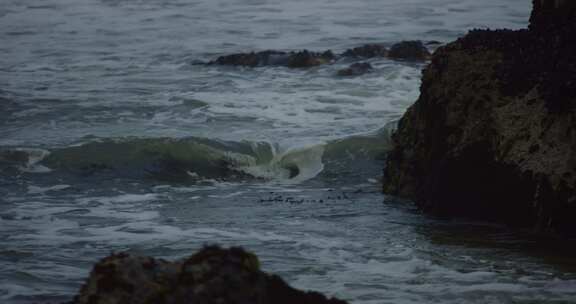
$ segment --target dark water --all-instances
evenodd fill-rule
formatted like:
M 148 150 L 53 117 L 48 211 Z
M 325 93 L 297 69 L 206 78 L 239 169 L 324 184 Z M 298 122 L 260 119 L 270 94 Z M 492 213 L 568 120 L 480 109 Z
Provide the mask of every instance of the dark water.
M 389 134 L 397 120 L 418 95 L 422 64 L 373 59 L 374 73 L 354 78 L 340 78 L 333 75 L 350 61 L 309 69 L 216 67 L 194 64 L 227 53 L 269 49 L 294 50 L 304 49 L 340 51 L 369 42 L 391 43 L 407 39 L 450 41 L 475 27 L 525 28 L 530 9 L 528 0 L 487 1 L 413 0 L 305 1 L 49 0 L 0 0 L 0 159 L 0 302 L 9 304 L 70 300 L 96 260 L 113 251 L 127 250 L 172 259 L 186 256 L 208 243 L 245 246 L 259 255 L 265 270 L 279 274 L 296 287 L 320 291 L 358 303 L 576 303 L 576 277 L 570 251 L 559 245 L 488 224 L 435 220 L 421 215 L 408 204 L 380 194 L 381 158 L 389 146 Z

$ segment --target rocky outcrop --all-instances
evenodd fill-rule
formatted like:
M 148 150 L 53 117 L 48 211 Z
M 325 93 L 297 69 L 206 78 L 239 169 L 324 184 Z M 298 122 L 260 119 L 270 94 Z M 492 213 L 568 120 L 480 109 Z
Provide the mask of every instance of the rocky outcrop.
M 317 292 L 306 292 L 294 289 L 285 283 L 280 277 L 264 273 L 260 270 L 258 258 L 253 254 L 240 248 L 223 249 L 212 245 L 184 260 L 173 262 L 125 253 L 113 254 L 97 263 L 94 267 L 89 278 L 71 304 L 189 304 L 243 304 L 247 303 L 260 304 L 292 304 L 296 303 L 309 304 L 346 304 L 346 302 L 338 299 L 329 299 Z
M 360 63 L 355 63 L 350 65 L 348 68 L 342 69 L 337 71 L 337 76 L 359 76 L 373 71 L 373 68 L 371 64 L 366 62 L 358 62 Z
M 355 58 L 363 58 L 386 57 L 397 60 L 421 61 L 430 59 L 430 53 L 421 41 L 404 41 L 393 45 L 389 51 L 383 44 L 369 44 L 347 50 L 339 56 L 336 55 L 330 50 L 322 52 L 316 52 L 305 50 L 294 52 L 290 52 L 271 50 L 247 53 L 240 53 L 221 56 L 207 64 L 214 65 L 243 66 L 248 67 L 271 66 L 282 66 L 292 68 L 306 68 L 331 63 L 342 57 Z
M 384 173 L 384 192 L 414 200 L 421 209 L 441 215 L 469 217 L 502 222 L 570 235 L 576 235 L 576 58 L 576 1 L 535 0 L 529 30 L 474 30 L 464 37 L 437 50 L 423 75 L 420 98 L 405 113 L 393 137 L 395 147 L 389 155 Z
M 346 50 L 342 55 L 343 57 L 360 58 L 366 58 L 385 57 L 396 60 L 421 61 L 429 60 L 431 56 L 430 52 L 421 40 L 415 40 L 413 41 L 402 41 L 392 45 L 389 50 L 383 44 L 368 44 L 358 47 Z M 434 41 L 429 41 L 433 44 L 437 42 Z
M 287 52 L 270 50 L 268 51 L 233 54 L 219 57 L 215 60 L 209 63 L 210 64 L 253 67 L 262 66 L 282 66 L 294 68 L 312 67 L 328 63 L 335 59 L 334 54 L 330 51 L 319 53 L 305 50 L 297 52 Z
M 362 58 L 384 57 L 388 57 L 388 49 L 384 45 L 380 44 L 368 44 L 361 46 L 346 50 L 346 51 L 341 55 L 345 57 Z
M 392 59 L 418 61 L 422 61 L 430 59 L 431 54 L 421 41 L 403 41 L 392 46 L 388 53 L 388 57 Z

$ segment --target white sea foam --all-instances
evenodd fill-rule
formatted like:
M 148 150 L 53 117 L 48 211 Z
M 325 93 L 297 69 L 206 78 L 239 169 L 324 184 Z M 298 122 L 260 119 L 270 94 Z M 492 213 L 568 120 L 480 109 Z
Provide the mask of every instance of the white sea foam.
M 270 160 L 260 164 L 255 164 L 245 167 L 239 167 L 239 169 L 247 173 L 256 177 L 260 177 L 279 182 L 290 183 L 298 183 L 313 178 L 323 170 L 322 156 L 324 151 L 324 145 L 319 145 L 304 147 L 292 147 L 285 150 L 276 150 L 281 148 L 273 144 L 272 158 Z

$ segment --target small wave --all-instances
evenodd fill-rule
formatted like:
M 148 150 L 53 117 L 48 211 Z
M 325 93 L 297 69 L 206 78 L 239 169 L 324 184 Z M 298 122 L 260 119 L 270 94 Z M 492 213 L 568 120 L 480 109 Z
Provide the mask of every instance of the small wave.
M 379 133 L 368 135 L 358 135 L 331 141 L 290 147 L 280 147 L 277 143 L 241 141 L 236 142 L 194 137 L 180 138 L 131 138 L 101 139 L 79 145 L 56 149 L 49 151 L 37 149 L 0 149 L 0 165 L 14 167 L 26 172 L 66 171 L 83 176 L 106 174 L 135 177 L 147 177 L 164 181 L 181 182 L 234 181 L 264 180 L 285 183 L 298 183 L 320 176 L 336 176 L 356 171 L 365 172 L 361 168 L 368 167 L 375 168 L 374 163 L 388 148 L 388 134 Z
M 293 182 L 300 182 L 310 179 L 314 177 L 323 170 L 324 166 L 322 162 L 322 158 L 324 151 L 324 145 L 319 144 L 310 146 L 291 148 L 281 152 L 276 145 L 269 145 L 271 157 L 268 161 L 244 167 L 242 170 L 247 173 L 254 176 L 268 179 Z
M 12 149 L 8 148 L 0 148 L 0 172 L 12 169 L 16 169 L 23 172 L 42 173 L 50 172 L 50 169 L 40 164 L 43 159 L 50 154 L 49 151 L 41 149 L 23 148 L 16 148 Z
M 246 179 L 252 177 L 239 169 L 257 162 L 257 156 L 249 143 L 239 142 L 239 143 L 189 137 L 180 139 L 166 138 L 131 138 L 105 139 L 71 147 L 54 150 L 41 163 L 52 169 L 66 170 L 83 175 L 106 174 L 135 176 L 139 177 L 144 176 L 167 181 L 187 181 L 233 179 Z
M 364 182 L 368 181 L 372 182 L 380 178 L 384 159 L 391 146 L 391 134 L 396 125 L 396 122 L 387 125 L 372 134 L 366 134 L 356 135 L 334 140 L 327 144 L 325 153 L 323 157 L 325 169 L 321 174 L 325 178 L 333 180 L 339 180 L 344 176 L 346 180 L 350 181 L 355 179 Z

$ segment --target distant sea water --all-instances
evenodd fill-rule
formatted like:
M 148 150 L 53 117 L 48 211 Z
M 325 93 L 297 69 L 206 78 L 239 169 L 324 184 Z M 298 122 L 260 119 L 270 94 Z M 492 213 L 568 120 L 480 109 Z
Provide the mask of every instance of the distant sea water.
M 259 254 L 264 270 L 278 274 L 295 287 L 320 291 L 356 303 L 576 303 L 575 263 L 552 243 L 542 246 L 537 239 L 495 225 L 457 221 L 442 221 L 423 216 L 408 203 L 380 194 L 382 159 L 390 144 L 390 133 L 403 112 L 418 98 L 422 63 L 394 61 L 385 58 L 369 59 L 375 72 L 357 77 L 337 77 L 335 72 L 351 63 L 345 60 L 309 69 L 225 67 L 199 64 L 229 53 L 269 50 L 332 50 L 336 53 L 367 43 L 391 44 L 404 40 L 450 42 L 474 28 L 526 28 L 531 7 L 530 0 L 309 0 L 305 1 L 227 0 L 203 1 L 183 0 L 0 0 L 0 257 L 0 303 L 53 303 L 70 300 L 90 271 L 92 264 L 112 251 L 127 251 L 169 259 L 186 257 L 206 244 L 241 245 Z

